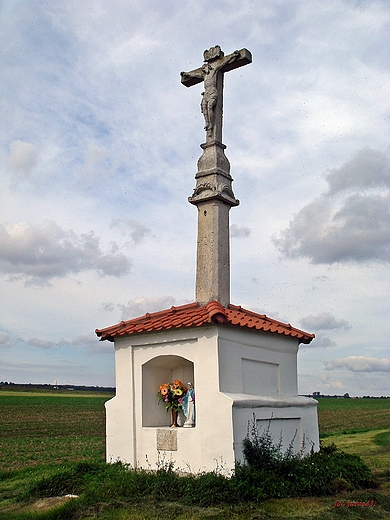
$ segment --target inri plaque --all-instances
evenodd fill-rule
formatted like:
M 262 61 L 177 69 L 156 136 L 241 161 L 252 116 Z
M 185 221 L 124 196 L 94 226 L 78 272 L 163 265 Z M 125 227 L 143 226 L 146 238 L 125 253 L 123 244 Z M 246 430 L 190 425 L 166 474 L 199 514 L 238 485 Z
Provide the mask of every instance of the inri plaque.
M 156 436 L 157 446 L 157 450 L 162 451 L 177 451 L 177 432 L 175 428 L 171 429 L 157 429 Z

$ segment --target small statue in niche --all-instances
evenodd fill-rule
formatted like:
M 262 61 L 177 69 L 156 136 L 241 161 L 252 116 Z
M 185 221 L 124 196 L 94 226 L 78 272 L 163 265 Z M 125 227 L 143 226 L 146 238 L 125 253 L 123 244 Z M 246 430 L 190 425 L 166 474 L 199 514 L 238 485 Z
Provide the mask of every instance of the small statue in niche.
M 183 427 L 195 427 L 195 392 L 193 386 L 190 381 L 188 384 L 188 389 L 183 399 L 182 409 L 186 419 L 185 424 L 184 422 Z

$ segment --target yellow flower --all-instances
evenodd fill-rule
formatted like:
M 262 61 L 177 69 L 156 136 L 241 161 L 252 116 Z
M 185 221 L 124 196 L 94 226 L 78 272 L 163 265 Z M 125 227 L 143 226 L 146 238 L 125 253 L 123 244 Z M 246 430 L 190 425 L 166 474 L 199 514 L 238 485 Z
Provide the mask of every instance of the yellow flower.
M 174 394 L 179 396 L 183 394 L 182 390 L 178 388 L 179 389 L 175 389 Z

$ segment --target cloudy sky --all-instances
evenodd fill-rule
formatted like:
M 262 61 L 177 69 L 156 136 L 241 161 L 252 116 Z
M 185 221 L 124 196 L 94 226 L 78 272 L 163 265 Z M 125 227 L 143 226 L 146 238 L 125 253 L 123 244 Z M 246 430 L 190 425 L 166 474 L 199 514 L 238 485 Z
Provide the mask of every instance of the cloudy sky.
M 180 73 L 202 65 L 203 50 L 219 43 L 226 54 L 245 47 L 253 53 L 253 63 L 225 74 L 224 139 L 232 169 L 234 191 L 241 204 L 231 210 L 231 302 L 316 333 L 316 339 L 299 352 L 299 391 L 360 395 L 390 395 L 389 310 L 389 197 L 390 3 L 386 0 L 240 0 L 183 2 L 178 0 L 67 0 L 54 2 L 5 0 L 1 4 L 0 63 L 1 73 L 0 180 L 1 198 L 0 247 L 0 382 L 111 385 L 115 384 L 113 344 L 98 341 L 93 331 L 132 317 L 194 300 L 197 211 L 187 200 L 195 185 L 196 164 L 205 136 L 199 107 L 202 84 L 186 89 L 180 82 Z

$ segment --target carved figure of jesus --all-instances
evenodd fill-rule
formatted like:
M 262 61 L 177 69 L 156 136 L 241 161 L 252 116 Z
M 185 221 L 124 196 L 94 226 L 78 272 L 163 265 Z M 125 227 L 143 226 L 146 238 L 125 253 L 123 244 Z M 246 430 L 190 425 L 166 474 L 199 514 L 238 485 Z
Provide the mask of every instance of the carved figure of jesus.
M 189 87 L 203 81 L 204 85 L 204 91 L 202 92 L 201 111 L 204 117 L 207 140 L 215 139 L 218 141 L 222 141 L 222 122 L 223 100 L 223 81 L 224 73 L 252 62 L 252 58 L 250 53 L 247 49 L 237 50 L 225 57 L 222 49 L 218 45 L 205 51 L 203 55 L 204 59 L 203 65 L 199 68 L 189 72 L 181 72 L 181 81 L 185 86 Z
M 215 109 L 218 100 L 217 77 L 218 72 L 227 64 L 232 62 L 241 56 L 237 49 L 234 53 L 225 58 L 219 59 L 217 62 L 213 63 L 214 59 L 205 60 L 206 62 L 201 68 L 204 74 L 204 92 L 202 92 L 201 111 L 203 114 L 205 121 L 205 131 L 213 130 L 215 118 Z

